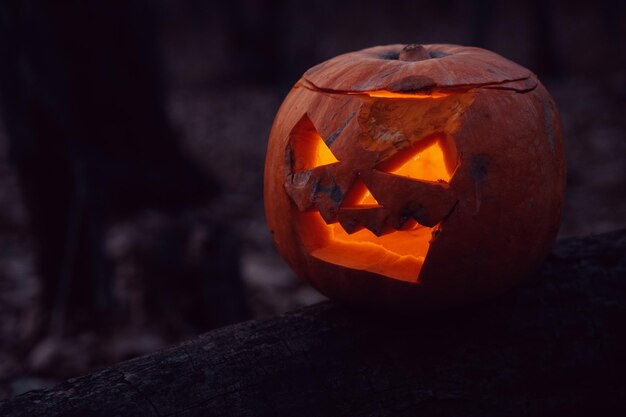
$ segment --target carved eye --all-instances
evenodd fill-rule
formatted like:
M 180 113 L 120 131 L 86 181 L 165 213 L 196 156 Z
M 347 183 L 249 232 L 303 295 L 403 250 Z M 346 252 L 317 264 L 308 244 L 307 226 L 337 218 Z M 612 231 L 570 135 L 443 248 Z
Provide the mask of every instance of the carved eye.
M 297 173 L 318 167 L 339 162 L 330 149 L 326 144 L 311 121 L 306 114 L 305 114 L 296 125 L 290 133 L 290 141 L 292 148 L 292 163 L 293 171 Z
M 408 148 L 403 150 L 379 164 L 376 168 L 377 170 L 404 177 L 417 180 L 437 182 L 449 182 L 458 164 L 458 158 L 452 141 L 447 141 L 444 135 L 434 135 L 429 138 L 423 140 Z

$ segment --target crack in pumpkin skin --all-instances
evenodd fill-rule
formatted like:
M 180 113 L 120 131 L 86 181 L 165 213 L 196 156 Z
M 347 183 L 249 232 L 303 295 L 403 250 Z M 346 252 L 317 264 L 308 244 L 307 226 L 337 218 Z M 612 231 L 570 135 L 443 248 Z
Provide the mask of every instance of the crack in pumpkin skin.
M 294 88 L 302 87 L 314 92 L 328 94 L 361 97 L 362 105 L 358 115 L 358 121 L 365 134 L 359 136 L 362 149 L 378 153 L 381 161 L 419 141 L 438 133 L 444 133 L 449 137 L 458 129 L 462 116 L 474 101 L 473 86 L 468 88 L 441 89 L 424 91 L 395 91 L 383 90 L 361 91 L 343 91 L 322 89 L 305 80 L 301 80 Z M 448 161 L 449 155 L 446 155 L 446 165 L 458 165 L 457 161 Z M 490 83 L 481 86 L 494 86 L 502 83 Z
M 538 85 L 535 77 L 530 75 L 523 77 L 496 82 L 459 84 L 448 86 L 434 85 L 427 88 L 411 90 L 411 89 L 406 90 L 401 88 L 395 89 L 391 86 L 381 89 L 345 90 L 339 90 L 320 87 L 307 79 L 303 79 L 296 83 L 295 88 L 305 88 L 311 91 L 319 93 L 335 95 L 358 95 L 371 97 L 390 98 L 425 99 L 427 98 L 434 99 L 445 97 L 452 94 L 463 94 L 478 89 L 493 89 L 516 92 L 522 94 L 534 91 Z

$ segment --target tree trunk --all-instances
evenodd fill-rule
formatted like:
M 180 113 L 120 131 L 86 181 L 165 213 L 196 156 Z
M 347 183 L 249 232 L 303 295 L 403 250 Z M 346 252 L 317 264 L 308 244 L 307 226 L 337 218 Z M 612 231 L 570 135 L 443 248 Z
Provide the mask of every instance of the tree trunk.
M 216 330 L 183 344 L 68 381 L 52 389 L 27 393 L 0 404 L 0 416 L 112 416 L 116 415 L 193 416 L 463 416 L 626 415 L 626 230 L 601 235 L 560 241 L 534 281 L 493 300 L 443 312 L 404 316 L 352 310 L 330 301 L 270 319 L 250 321 Z

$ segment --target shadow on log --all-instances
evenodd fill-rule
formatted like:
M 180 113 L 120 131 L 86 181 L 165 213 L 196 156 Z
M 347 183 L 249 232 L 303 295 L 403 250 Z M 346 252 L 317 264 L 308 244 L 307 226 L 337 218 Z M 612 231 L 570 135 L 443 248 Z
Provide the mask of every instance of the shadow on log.
M 56 388 L 30 392 L 0 404 L 1 416 L 142 416 L 411 416 L 626 415 L 626 234 L 625 230 L 597 236 L 560 241 L 534 281 L 495 300 L 439 313 L 403 317 L 350 310 L 330 301 L 270 319 L 250 321 L 216 330 L 181 345 L 60 384 Z

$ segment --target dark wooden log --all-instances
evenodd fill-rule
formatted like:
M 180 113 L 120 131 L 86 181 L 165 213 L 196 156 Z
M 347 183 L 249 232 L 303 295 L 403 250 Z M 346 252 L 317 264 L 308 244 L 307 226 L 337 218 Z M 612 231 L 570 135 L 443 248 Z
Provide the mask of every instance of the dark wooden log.
M 402 316 L 352 310 L 330 301 L 270 319 L 250 321 L 213 331 L 193 340 L 151 355 L 131 360 L 86 376 L 67 381 L 52 389 L 30 392 L 0 404 L 1 416 L 112 416 L 116 415 L 191 416 L 483 416 L 626 415 L 626 230 L 601 235 L 560 241 L 534 281 L 497 299 L 438 313 Z

